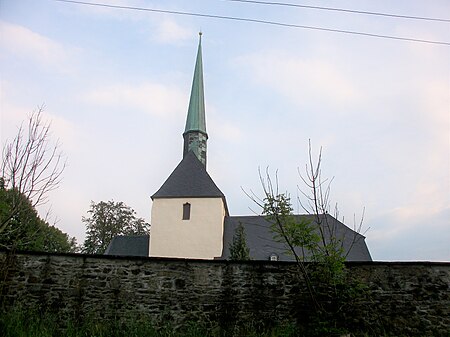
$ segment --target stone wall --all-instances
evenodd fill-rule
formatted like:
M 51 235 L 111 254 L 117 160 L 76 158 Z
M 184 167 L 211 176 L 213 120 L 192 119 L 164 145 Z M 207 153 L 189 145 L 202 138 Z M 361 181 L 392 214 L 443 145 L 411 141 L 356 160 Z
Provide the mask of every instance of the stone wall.
M 310 310 L 307 292 L 302 281 L 297 276 L 294 263 L 253 261 L 240 263 L 235 262 L 194 260 L 97 256 L 77 254 L 53 254 L 18 252 L 14 254 L 0 251 L 0 291 L 3 308 L 7 309 L 19 304 L 26 307 L 36 307 L 57 312 L 60 317 L 74 317 L 78 318 L 98 316 L 105 319 L 146 317 L 158 324 L 169 321 L 175 325 L 199 319 L 221 325 L 260 321 L 269 324 L 290 321 L 297 321 Z M 368 286 L 370 295 L 353 304 L 353 317 L 348 317 L 353 323 L 377 334 L 383 330 L 395 335 L 447 336 L 450 329 L 450 263 L 424 263 L 369 262 L 365 263 L 348 263 L 350 274 Z

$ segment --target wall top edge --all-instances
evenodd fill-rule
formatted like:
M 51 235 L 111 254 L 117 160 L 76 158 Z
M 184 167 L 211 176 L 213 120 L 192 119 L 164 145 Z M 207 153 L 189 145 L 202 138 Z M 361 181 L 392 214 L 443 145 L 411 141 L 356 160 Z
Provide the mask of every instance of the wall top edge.
M 218 264 L 237 264 L 260 265 L 295 265 L 297 262 L 283 261 L 269 261 L 262 260 L 252 261 L 236 261 L 213 259 L 215 260 L 176 258 L 154 257 L 128 256 L 100 255 L 77 253 L 57 253 L 17 250 L 9 250 L 4 248 L 0 248 L 0 254 L 13 255 L 28 255 L 48 257 L 55 256 L 89 259 L 120 260 L 140 260 L 144 262 L 174 262 L 195 263 Z M 396 266 L 411 266 L 415 265 L 419 266 L 423 265 L 430 266 L 450 266 L 450 262 L 444 261 L 353 261 L 344 263 L 348 266 L 373 266 L 377 265 Z M 313 262 L 306 262 L 307 264 L 311 264 Z

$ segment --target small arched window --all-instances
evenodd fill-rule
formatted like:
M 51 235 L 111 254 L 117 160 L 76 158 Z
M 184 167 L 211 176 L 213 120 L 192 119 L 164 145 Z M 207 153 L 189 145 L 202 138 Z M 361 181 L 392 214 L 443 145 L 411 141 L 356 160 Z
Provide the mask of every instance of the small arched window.
M 190 203 L 187 203 L 183 204 L 183 215 L 182 220 L 188 220 L 190 219 L 191 205 Z

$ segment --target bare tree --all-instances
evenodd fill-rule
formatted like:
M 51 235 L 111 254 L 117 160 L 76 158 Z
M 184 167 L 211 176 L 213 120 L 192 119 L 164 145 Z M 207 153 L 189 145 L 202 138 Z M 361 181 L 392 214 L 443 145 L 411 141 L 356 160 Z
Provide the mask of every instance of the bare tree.
M 342 310 L 349 307 L 347 299 L 343 302 L 334 300 L 340 296 L 350 294 L 356 286 L 346 279 L 346 268 L 344 263 L 348 254 L 359 239 L 363 220 L 363 215 L 358 225 L 354 226 L 353 236 L 349 243 L 342 232 L 338 232 L 339 225 L 337 219 L 339 215 L 337 203 L 334 208 L 334 218 L 330 216 L 330 192 L 332 179 L 323 179 L 321 174 L 322 154 L 322 148 L 319 152 L 318 158 L 315 162 L 312 153 L 311 145 L 309 141 L 309 161 L 306 165 L 305 175 L 298 171 L 305 187 L 298 187 L 304 201 L 298 198 L 299 203 L 305 212 L 312 216 L 308 218 L 300 219 L 294 216 L 291 198 L 287 192 L 280 192 L 277 172 L 272 179 L 268 168 L 264 175 L 259 171 L 260 182 L 263 189 L 263 198 L 258 197 L 252 190 L 250 194 L 244 191 L 255 204 L 260 207 L 274 234 L 274 239 L 285 244 L 288 252 L 293 256 L 297 265 L 298 274 L 302 276 L 302 282 L 306 287 L 313 305 L 318 313 L 325 313 L 328 317 L 338 317 Z M 334 303 L 338 307 L 330 307 L 329 303 Z M 329 320 L 335 322 L 335 318 Z M 306 262 L 316 262 L 311 264 Z
M 10 142 L 4 143 L 2 154 L 0 188 L 17 192 L 12 194 L 8 212 L 2 216 L 0 226 L 0 234 L 5 230 L 12 219 L 18 214 L 24 200 L 29 200 L 32 207 L 36 207 L 47 202 L 49 192 L 55 189 L 59 186 L 66 163 L 64 156 L 60 150 L 58 142 L 54 143 L 50 142 L 50 122 L 46 122 L 42 120 L 42 114 L 45 106 L 40 106 L 28 116 L 25 127 L 22 123 L 15 138 Z
M 291 201 L 288 194 L 279 192 L 278 176 L 276 172 L 275 177 L 275 183 L 273 183 L 268 169 L 266 169 L 266 177 L 265 179 L 259 169 L 260 182 L 263 189 L 263 198 L 258 197 L 252 190 L 250 194 L 244 191 L 244 192 L 254 203 L 262 209 L 262 213 L 271 224 L 271 228 L 274 234 L 274 239 L 285 243 L 289 251 L 294 257 L 297 267 L 298 272 L 302 276 L 315 310 L 322 310 L 321 303 L 317 301 L 314 283 L 311 279 L 311 274 L 305 261 L 305 252 L 302 257 L 298 253 L 296 248 L 300 247 L 304 253 L 304 248 L 313 248 L 317 246 L 317 238 L 312 236 L 306 239 L 306 231 L 311 232 L 309 224 L 299 224 L 295 222 L 292 211 Z M 308 226 L 305 229 L 303 225 Z
M 305 175 L 298 170 L 299 175 L 306 188 L 296 187 L 302 196 L 303 195 L 305 202 L 298 196 L 298 201 L 302 209 L 307 213 L 313 215 L 318 228 L 322 245 L 320 246 L 322 255 L 329 256 L 339 253 L 344 257 L 347 257 L 356 242 L 361 239 L 360 233 L 362 233 L 365 209 L 363 208 L 362 214 L 360 220 L 356 222 L 356 215 L 354 215 L 353 224 L 353 231 L 350 245 L 344 250 L 344 244 L 345 236 L 339 236 L 337 232 L 337 221 L 330 221 L 331 218 L 325 215 L 333 213 L 334 218 L 338 220 L 339 216 L 339 211 L 337 203 L 334 205 L 334 209 L 331 211 L 331 200 L 330 198 L 331 184 L 334 179 L 322 178 L 321 166 L 322 164 L 322 148 L 320 148 L 316 163 L 313 159 L 311 142 L 309 139 L 309 162 L 305 166 Z

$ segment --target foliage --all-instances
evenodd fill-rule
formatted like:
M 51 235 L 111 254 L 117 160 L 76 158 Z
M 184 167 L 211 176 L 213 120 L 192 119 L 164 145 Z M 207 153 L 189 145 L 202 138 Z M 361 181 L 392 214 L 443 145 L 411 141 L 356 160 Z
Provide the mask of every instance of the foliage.
M 92 201 L 88 211 L 89 217 L 83 217 L 82 221 L 86 226 L 86 238 L 82 249 L 84 253 L 93 254 L 103 254 L 111 241 L 115 236 L 122 235 L 141 235 L 148 234 L 150 225 L 146 223 L 144 219 L 135 217 L 136 212 L 122 202 L 115 202 L 111 200 L 107 202 L 101 201 L 97 203 Z
M 0 235 L 0 247 L 11 249 L 15 249 L 52 252 L 74 252 L 76 249 L 76 242 L 75 238 L 71 238 L 56 227 L 50 225 L 45 221 L 40 218 L 31 201 L 23 194 L 16 189 L 6 189 L 4 185 L 0 185 L 0 222 L 9 217 L 9 220 Z M 15 207 L 14 216 L 10 219 L 11 209 Z
M 364 294 L 364 287 L 359 283 L 349 278 L 345 265 L 345 255 L 342 248 L 342 244 L 339 238 L 329 239 L 325 235 L 316 222 L 305 220 L 297 223 L 293 215 L 290 197 L 284 193 L 275 193 L 269 180 L 266 196 L 263 200 L 263 214 L 272 225 L 275 239 L 285 243 L 290 254 L 294 255 L 298 267 L 298 271 L 310 295 L 311 304 L 314 309 L 307 318 L 305 334 L 309 336 L 338 335 L 344 334 L 347 330 L 346 321 L 352 309 L 352 303 Z
M 6 207 L 3 203 L 1 207 L 2 215 L 0 225 L 0 233 L 4 232 L 8 226 L 15 218 L 22 209 L 22 203 L 30 204 L 32 208 L 34 208 L 45 203 L 48 197 L 48 193 L 58 187 L 65 167 L 65 163 L 63 155 L 59 150 L 59 145 L 57 141 L 55 145 L 50 142 L 50 123 L 42 121 L 43 106 L 37 108 L 28 118 L 26 128 L 22 124 L 19 128 L 17 134 L 13 140 L 4 144 L 2 150 L 2 159 L 0 169 L 1 186 L 4 191 L 15 191 L 8 195 L 8 202 Z
M 250 251 L 247 245 L 246 240 L 245 228 L 240 222 L 237 227 L 233 236 L 233 242 L 229 245 L 230 255 L 230 259 L 235 261 L 242 260 L 250 260 Z
M 75 237 L 71 237 L 56 227 L 43 222 L 42 224 L 41 231 L 42 235 L 39 236 L 39 243 L 42 247 L 41 251 L 60 253 L 78 252 L 78 248 L 77 243 Z

